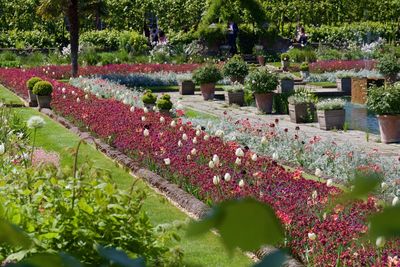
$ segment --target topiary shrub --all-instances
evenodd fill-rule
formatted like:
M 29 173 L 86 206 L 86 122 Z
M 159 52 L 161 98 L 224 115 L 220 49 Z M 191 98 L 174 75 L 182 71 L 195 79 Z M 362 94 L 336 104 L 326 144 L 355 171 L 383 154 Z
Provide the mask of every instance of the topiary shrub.
M 277 87 L 279 83 L 277 75 L 269 72 L 265 69 L 257 69 L 249 73 L 246 79 L 245 86 L 246 89 L 255 93 L 266 93 L 273 92 Z
M 42 79 L 38 77 L 33 77 L 29 79 L 26 84 L 27 87 L 31 92 L 36 84 L 37 83 L 41 81 L 42 81 Z
M 157 96 L 154 94 L 153 94 L 151 90 L 147 90 L 142 97 L 142 100 L 144 104 L 155 104 L 157 100 Z
M 46 81 L 39 81 L 34 85 L 33 89 L 33 93 L 40 96 L 46 96 L 51 95 L 52 91 L 53 91 L 53 87 L 51 83 Z
M 173 104 L 170 99 L 171 99 L 170 95 L 168 94 L 163 94 L 159 100 L 158 98 L 157 105 L 156 103 L 158 109 L 163 110 L 170 110 L 173 106 Z
M 391 77 L 395 80 L 397 75 L 400 71 L 400 61 L 395 55 L 391 54 L 387 54 L 383 56 L 378 60 L 377 68 L 380 73 L 386 77 L 390 78 Z
M 216 67 L 217 66 L 212 64 L 208 64 L 196 70 L 193 75 L 193 80 L 194 80 L 196 84 L 204 84 L 215 83 L 222 79 L 222 76 L 220 70 Z
M 223 75 L 227 77 L 246 77 L 249 71 L 249 68 L 247 64 L 240 56 L 237 55 L 233 57 L 224 65 L 222 72 L 223 70 Z
M 309 71 L 309 63 L 308 62 L 304 62 L 300 65 L 299 70 L 302 71 Z
M 290 55 L 287 53 L 282 53 L 281 56 L 281 60 L 284 61 L 289 61 L 290 59 Z

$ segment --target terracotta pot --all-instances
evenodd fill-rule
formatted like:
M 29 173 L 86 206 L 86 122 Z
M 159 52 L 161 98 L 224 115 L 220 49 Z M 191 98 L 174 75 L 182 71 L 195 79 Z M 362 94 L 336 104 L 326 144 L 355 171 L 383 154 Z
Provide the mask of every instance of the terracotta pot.
M 382 115 L 378 116 L 381 138 L 382 143 L 399 143 L 400 141 L 400 114 L 398 115 Z
M 237 76 L 232 76 L 231 78 L 230 76 L 230 81 L 233 83 L 237 82 L 241 84 L 244 84 L 244 79 L 246 78 Z
M 35 94 L 32 94 L 34 93 L 30 90 L 28 90 L 29 98 L 29 106 L 32 107 L 37 107 L 38 105 L 37 98 Z
M 281 62 L 282 70 L 287 71 L 288 71 L 290 64 L 290 62 L 288 61 L 284 61 L 282 60 Z
M 235 104 L 241 106 L 245 105 L 244 104 L 244 92 L 242 91 L 240 92 L 228 92 L 228 102 L 230 105 Z
M 211 83 L 207 84 L 201 84 L 200 87 L 203 97 L 204 100 L 212 100 L 214 99 L 215 89 L 215 85 L 214 83 Z
M 45 108 L 51 109 L 49 108 L 51 108 L 50 103 L 51 105 L 52 96 L 50 95 L 46 96 L 42 96 L 36 95 L 38 106 L 40 109 Z
M 185 80 L 187 81 L 182 81 L 180 84 L 179 91 L 181 95 L 194 95 L 195 90 L 195 86 L 194 82 L 190 80 Z
M 344 124 L 345 120 L 345 111 L 346 110 L 343 109 L 339 110 L 318 110 L 317 112 L 318 120 L 320 127 L 320 129 L 326 130 L 339 129 L 343 129 Z
M 268 93 L 255 93 L 256 107 L 257 105 L 258 110 L 265 113 L 270 114 L 272 113 L 273 99 L 274 93 L 272 92 Z
M 263 56 L 257 56 L 258 63 L 262 66 L 266 65 L 265 64 L 265 57 Z
M 296 105 L 289 104 L 289 109 L 290 121 L 294 123 L 303 123 L 314 122 L 316 117 L 315 114 L 315 108 L 314 104 L 310 103 L 303 103 L 299 104 L 294 104 Z

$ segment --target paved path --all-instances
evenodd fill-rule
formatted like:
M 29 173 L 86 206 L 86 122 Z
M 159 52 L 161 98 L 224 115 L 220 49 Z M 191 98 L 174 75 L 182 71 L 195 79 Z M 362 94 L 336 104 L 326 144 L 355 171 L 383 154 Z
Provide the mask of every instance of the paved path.
M 306 136 L 311 137 L 316 135 L 320 136 L 324 139 L 332 139 L 339 144 L 346 144 L 350 143 L 367 151 L 371 151 L 376 149 L 386 156 L 395 157 L 400 157 L 400 144 L 383 144 L 379 142 L 380 138 L 379 135 L 369 134 L 369 140 L 367 143 L 366 133 L 361 131 L 349 130 L 347 132 L 341 131 L 326 131 L 319 129 L 318 123 L 300 124 L 291 123 L 288 115 L 268 115 L 260 114 L 255 107 L 240 107 L 228 106 L 227 102 L 220 100 L 208 101 L 204 101 L 198 91 L 196 94 L 192 96 L 183 96 L 178 93 L 170 93 L 172 99 L 175 103 L 179 100 L 186 107 L 202 112 L 222 117 L 224 112 L 227 111 L 232 118 L 239 119 L 244 119 L 248 118 L 252 123 L 272 123 L 276 118 L 280 118 L 280 127 L 292 130 L 299 126 L 301 130 Z M 217 94 L 227 94 L 224 92 L 217 92 Z

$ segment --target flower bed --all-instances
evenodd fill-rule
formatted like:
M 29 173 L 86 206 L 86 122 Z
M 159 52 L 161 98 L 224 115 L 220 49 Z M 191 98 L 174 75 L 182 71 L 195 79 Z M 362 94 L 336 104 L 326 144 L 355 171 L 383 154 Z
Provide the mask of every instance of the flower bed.
M 268 157 L 257 156 L 248 149 L 240 149 L 236 142 L 224 142 L 222 138 L 208 135 L 204 130 L 192 127 L 191 123 L 185 124 L 180 119 L 174 120 L 169 117 L 162 117 L 160 113 L 146 113 L 141 109 L 136 109 L 132 112 L 129 106 L 113 99 L 99 99 L 90 94 L 85 98 L 86 93 L 78 88 L 50 79 L 56 89 L 53 94 L 53 105 L 54 110 L 78 124 L 86 127 L 101 138 L 108 140 L 111 144 L 132 157 L 143 165 L 176 183 L 189 192 L 208 203 L 218 202 L 225 199 L 251 196 L 270 204 L 286 226 L 288 245 L 296 256 L 313 266 L 334 266 L 337 262 L 337 255 L 340 255 L 340 264 L 368 266 L 375 265 L 385 265 L 389 258 L 400 254 L 400 240 L 387 242 L 384 248 L 379 250 L 380 254 L 372 243 L 359 241 L 367 230 L 366 216 L 377 211 L 376 201 L 372 198 L 365 202 L 354 203 L 345 207 L 337 206 L 334 211 L 323 215 L 329 199 L 340 193 L 340 189 L 321 183 L 303 178 L 300 170 L 292 172 L 287 171 L 275 161 Z M 25 91 L 24 84 L 31 75 L 30 71 L 12 70 L 0 70 L 0 81 L 19 93 Z M 317 237 L 314 241 L 308 237 L 308 233 L 314 233 Z M 216 132 L 221 137 L 223 132 Z
M 371 70 L 375 69 L 376 64 L 376 60 L 330 60 L 326 61 L 319 61 L 309 64 L 310 73 L 311 72 L 319 72 L 317 73 L 326 72 L 332 72 L 342 70 L 363 70 L 361 69 Z

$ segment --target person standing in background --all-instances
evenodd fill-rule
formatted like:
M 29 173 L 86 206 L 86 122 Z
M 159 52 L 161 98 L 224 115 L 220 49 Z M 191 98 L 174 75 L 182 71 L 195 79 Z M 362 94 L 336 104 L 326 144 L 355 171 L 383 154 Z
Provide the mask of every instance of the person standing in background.
M 228 26 L 228 44 L 231 48 L 230 51 L 232 55 L 235 55 L 237 52 L 236 40 L 238 35 L 239 30 L 238 26 L 235 22 L 231 21 L 229 21 Z

